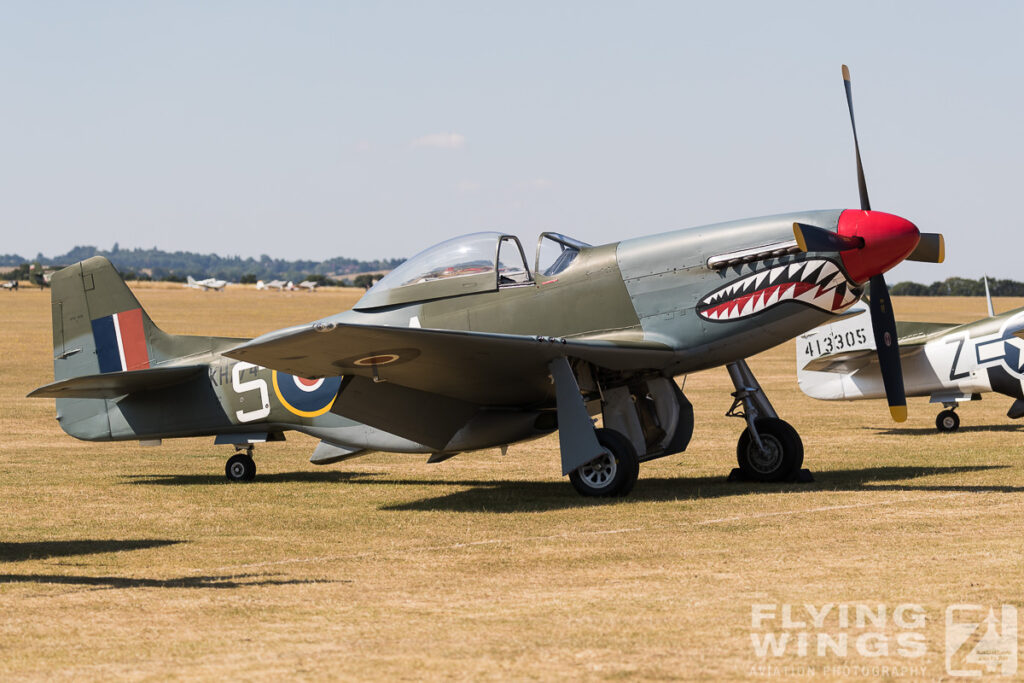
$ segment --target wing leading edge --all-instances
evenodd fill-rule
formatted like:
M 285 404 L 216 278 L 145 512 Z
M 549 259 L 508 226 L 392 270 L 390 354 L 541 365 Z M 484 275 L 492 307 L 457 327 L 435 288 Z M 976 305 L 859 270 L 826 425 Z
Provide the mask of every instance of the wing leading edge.
M 655 369 L 670 365 L 675 351 L 667 344 L 642 339 L 560 338 L 430 329 L 346 324 L 315 323 L 270 333 L 224 352 L 230 357 L 302 377 L 354 375 L 392 383 L 478 405 L 500 406 L 527 405 L 542 399 L 552 391 L 547 364 L 556 357 L 578 358 L 612 370 Z

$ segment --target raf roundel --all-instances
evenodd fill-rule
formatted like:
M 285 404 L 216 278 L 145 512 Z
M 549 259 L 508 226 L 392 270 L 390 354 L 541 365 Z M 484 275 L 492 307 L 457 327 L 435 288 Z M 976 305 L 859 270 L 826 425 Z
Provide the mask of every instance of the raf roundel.
M 294 414 L 303 417 L 316 417 L 322 415 L 330 410 L 339 391 L 342 377 L 332 377 L 315 379 L 308 379 L 284 373 L 273 371 L 272 376 L 273 387 L 276 395 L 284 407 Z

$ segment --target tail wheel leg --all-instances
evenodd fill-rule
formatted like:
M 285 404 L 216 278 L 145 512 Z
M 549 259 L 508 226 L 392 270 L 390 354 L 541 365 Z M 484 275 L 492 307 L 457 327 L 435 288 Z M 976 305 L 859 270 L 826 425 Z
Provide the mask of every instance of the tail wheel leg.
M 248 482 L 254 480 L 256 475 L 256 466 L 253 457 L 254 448 L 250 445 L 243 450 L 241 450 L 228 459 L 225 468 L 225 473 L 228 480 L 232 482 Z

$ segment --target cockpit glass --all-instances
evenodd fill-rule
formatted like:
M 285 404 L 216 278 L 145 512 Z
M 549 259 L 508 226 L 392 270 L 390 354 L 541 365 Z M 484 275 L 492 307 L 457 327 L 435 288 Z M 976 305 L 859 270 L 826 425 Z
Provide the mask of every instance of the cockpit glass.
M 555 233 L 543 233 L 538 242 L 537 264 L 536 269 L 539 274 L 545 276 L 557 275 L 567 269 L 573 262 L 578 255 L 581 248 L 591 246 L 583 242 Z
M 403 263 L 375 284 L 370 291 L 375 292 L 429 282 L 482 274 L 494 271 L 496 242 L 500 233 L 485 232 L 461 236 L 440 243 L 423 251 Z
M 511 237 L 504 237 L 501 242 L 498 254 L 498 280 L 499 286 L 522 284 L 527 284 L 531 282 L 530 274 L 518 241 Z

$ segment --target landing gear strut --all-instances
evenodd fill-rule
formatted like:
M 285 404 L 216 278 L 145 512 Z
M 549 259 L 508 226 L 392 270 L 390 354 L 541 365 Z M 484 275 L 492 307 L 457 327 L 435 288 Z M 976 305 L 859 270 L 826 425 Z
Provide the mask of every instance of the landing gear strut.
M 726 365 L 736 391 L 732 394 L 734 401 L 726 416 L 739 417 L 746 421 L 747 427 L 741 435 L 737 447 L 737 461 L 743 478 L 765 482 L 788 481 L 793 480 L 799 475 L 803 460 L 803 444 L 796 430 L 786 422 L 780 419 L 744 360 L 740 360 Z
M 256 466 L 253 457 L 254 448 L 251 444 L 244 447 L 240 446 L 236 446 L 237 452 L 231 457 L 228 460 L 225 467 L 225 473 L 228 480 L 232 482 L 246 482 L 254 480 L 256 473 Z
M 944 404 L 945 410 L 939 413 L 935 422 L 936 428 L 941 432 L 954 432 L 959 428 L 960 420 L 955 411 L 956 403 L 952 404 Z

